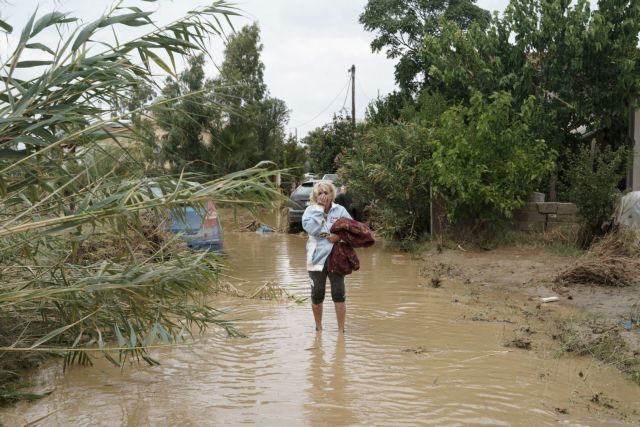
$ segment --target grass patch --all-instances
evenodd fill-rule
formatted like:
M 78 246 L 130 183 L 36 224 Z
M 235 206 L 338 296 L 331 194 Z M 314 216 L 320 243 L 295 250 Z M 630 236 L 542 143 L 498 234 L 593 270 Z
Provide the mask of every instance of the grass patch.
M 579 256 L 585 252 L 580 246 L 580 227 L 574 224 L 568 224 L 553 229 L 541 232 L 516 230 L 512 228 L 506 228 L 503 232 L 499 233 L 494 237 L 488 236 L 492 245 L 501 246 L 512 246 L 524 248 L 547 248 L 560 255 L 565 256 Z
M 488 225 L 469 225 L 461 224 L 455 228 L 451 227 L 446 235 L 436 239 L 425 239 L 405 243 L 404 247 L 409 250 L 460 249 L 460 247 L 471 250 L 475 249 L 490 250 L 506 247 L 527 248 L 532 249 L 545 248 L 563 256 L 578 256 L 585 253 L 580 244 L 581 238 L 579 225 L 571 224 L 557 227 L 548 231 L 541 232 L 516 230 L 510 222 L 503 222 L 498 224 Z
M 561 256 L 570 257 L 578 257 L 584 254 L 585 250 L 579 247 L 570 244 L 559 242 L 554 242 L 547 246 L 551 251 Z
M 582 236 L 580 227 L 576 224 L 567 224 L 544 232 L 526 231 L 515 229 L 512 223 L 505 221 L 495 224 L 460 224 L 450 226 L 444 236 L 433 237 L 427 234 L 422 235 L 415 238 L 399 241 L 389 240 L 388 244 L 393 249 L 414 254 L 430 251 L 440 252 L 445 249 L 482 250 L 491 250 L 506 247 L 527 248 L 531 249 L 546 248 L 559 255 L 574 257 L 582 255 L 586 252 L 581 246 Z
M 592 316 L 581 319 L 577 318 L 561 319 L 555 322 L 556 331 L 553 336 L 560 344 L 560 352 L 573 354 L 579 356 L 591 356 L 618 369 L 635 383 L 640 385 L 640 356 L 629 349 L 621 335 L 617 326 L 612 326 L 601 318 Z

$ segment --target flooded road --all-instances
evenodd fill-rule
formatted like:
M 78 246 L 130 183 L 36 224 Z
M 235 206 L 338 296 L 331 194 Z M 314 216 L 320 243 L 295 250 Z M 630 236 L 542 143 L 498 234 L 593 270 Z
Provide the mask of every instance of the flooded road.
M 211 302 L 214 306 L 231 310 L 227 315 L 248 338 L 228 338 L 223 331 L 212 329 L 186 346 L 152 353 L 163 365 L 116 368 L 99 359 L 93 368 L 75 367 L 63 375 L 57 364 L 35 373 L 36 390 L 55 390 L 50 396 L 33 403 L 24 403 L 0 411 L 0 419 L 7 426 L 20 425 L 42 418 L 40 425 L 220 426 L 249 424 L 286 426 L 385 425 L 579 425 L 600 426 L 633 424 L 607 411 L 577 403 L 587 396 L 602 392 L 630 408 L 640 406 L 639 389 L 612 370 L 588 359 L 561 359 L 504 346 L 505 324 L 464 320 L 465 307 L 456 302 L 451 286 L 435 289 L 419 276 L 420 262 L 379 246 L 358 250 L 362 269 L 347 278 L 347 310 L 346 335 L 338 335 L 331 297 L 325 301 L 324 331 L 316 334 L 309 303 L 220 297 Z M 226 232 L 225 242 L 233 267 L 234 280 L 256 288 L 269 279 L 280 284 L 296 297 L 308 297 L 309 285 L 305 265 L 305 237 L 297 235 Z

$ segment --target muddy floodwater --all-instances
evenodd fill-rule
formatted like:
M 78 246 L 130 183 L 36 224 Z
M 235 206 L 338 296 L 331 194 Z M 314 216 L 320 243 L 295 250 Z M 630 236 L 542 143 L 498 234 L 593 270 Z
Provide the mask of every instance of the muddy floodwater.
M 225 316 L 248 336 L 244 338 L 228 338 L 223 331 L 213 328 L 184 346 L 152 352 L 162 365 L 117 368 L 100 359 L 93 368 L 74 367 L 64 375 L 56 362 L 32 374 L 36 391 L 54 390 L 42 400 L 0 410 L 0 419 L 6 426 L 29 424 L 61 426 L 198 426 L 257 425 L 291 426 L 382 425 L 491 425 L 552 425 L 593 426 L 632 425 L 637 418 L 624 418 L 600 405 L 583 403 L 599 392 L 626 408 L 640 408 L 640 389 L 623 378 L 619 373 L 591 359 L 556 358 L 552 353 L 505 347 L 505 324 L 498 322 L 473 322 L 467 318 L 468 307 L 458 302 L 465 285 L 448 282 L 442 288 L 433 288 L 419 273 L 421 261 L 379 245 L 358 251 L 362 269 L 347 278 L 347 335 L 338 335 L 332 301 L 325 302 L 324 331 L 316 334 L 308 300 L 303 303 L 227 297 L 217 297 L 210 304 L 230 311 Z M 305 236 L 276 233 L 227 232 L 225 242 L 235 282 L 254 289 L 269 280 L 278 282 L 296 297 L 308 298 L 309 286 L 305 265 Z

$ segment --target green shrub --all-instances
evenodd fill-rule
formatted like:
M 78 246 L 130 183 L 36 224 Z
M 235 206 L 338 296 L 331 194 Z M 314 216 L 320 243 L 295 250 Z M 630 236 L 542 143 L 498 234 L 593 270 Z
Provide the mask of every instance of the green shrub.
M 449 217 L 454 220 L 474 219 L 490 222 L 510 217 L 514 209 L 522 206 L 526 198 L 554 168 L 555 152 L 547 147 L 544 141 L 536 138 L 529 126 L 536 114 L 536 102 L 533 96 L 520 106 L 515 105 L 510 94 L 505 92 L 496 92 L 486 101 L 479 92 L 473 95 L 469 106 L 456 106 L 447 110 L 438 121 L 434 141 L 433 165 L 437 192 L 444 198 Z
M 428 142 L 429 131 L 423 127 L 413 124 L 400 123 L 392 126 L 371 128 L 362 136 L 346 154 L 339 173 L 357 195 L 370 205 L 373 220 L 381 234 L 396 240 L 410 241 L 429 231 L 429 184 L 432 179 L 431 156 L 432 151 Z
M 595 145 L 593 152 L 588 145 L 582 145 L 577 151 L 568 154 L 567 165 L 564 169 L 560 187 L 561 197 L 576 204 L 584 221 L 584 229 L 588 242 L 595 235 L 600 234 L 600 228 L 603 222 L 610 218 L 613 212 L 615 200 L 620 195 L 617 186 L 624 175 L 623 167 L 626 156 L 626 151 L 623 147 L 613 151 L 609 146 L 602 149 Z

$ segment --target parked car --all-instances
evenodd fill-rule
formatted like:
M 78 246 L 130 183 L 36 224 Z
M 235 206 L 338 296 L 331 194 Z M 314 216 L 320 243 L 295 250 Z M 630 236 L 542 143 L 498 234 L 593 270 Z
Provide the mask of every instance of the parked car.
M 306 174 L 305 172 L 303 176 L 305 180 L 316 179 L 316 174 L 311 172 L 307 172 Z
M 206 201 L 206 208 L 189 206 L 182 207 L 179 212 L 173 210 L 171 216 L 171 222 L 169 226 L 169 231 L 176 234 L 181 233 L 181 238 L 187 243 L 188 247 L 194 250 L 214 252 L 218 252 L 222 250 L 223 246 L 223 232 L 217 211 L 212 201 Z
M 306 207 L 309 205 L 309 200 L 313 189 L 313 185 L 319 180 L 308 180 L 299 185 L 292 193 L 290 196 L 290 200 L 287 207 L 287 213 L 288 229 L 291 231 L 301 228 L 302 216 Z
M 302 216 L 306 207 L 310 204 L 309 200 L 315 183 L 319 182 L 324 180 L 309 180 L 302 183 L 294 190 L 290 196 L 290 200 L 287 207 L 287 212 L 288 228 L 290 232 L 301 228 L 302 224 Z M 345 208 L 349 211 L 353 218 L 359 221 L 365 220 L 364 210 L 363 206 L 366 204 L 361 201 L 359 196 L 349 192 L 348 203 L 343 202 Z M 336 191 L 338 197 L 341 193 L 340 186 L 337 186 Z
M 325 180 L 330 181 L 335 184 L 336 183 L 338 179 L 338 175 L 336 174 L 324 174 L 322 178 L 322 180 Z
M 209 200 L 203 205 L 192 206 L 186 205 L 169 211 L 170 216 L 167 227 L 168 231 L 179 235 L 186 242 L 187 246 L 193 250 L 216 252 L 222 251 L 223 245 L 223 231 L 217 211 L 213 202 Z M 151 190 L 157 198 L 162 196 L 162 190 L 158 187 L 151 187 Z M 200 183 L 188 183 L 195 187 L 200 186 Z

